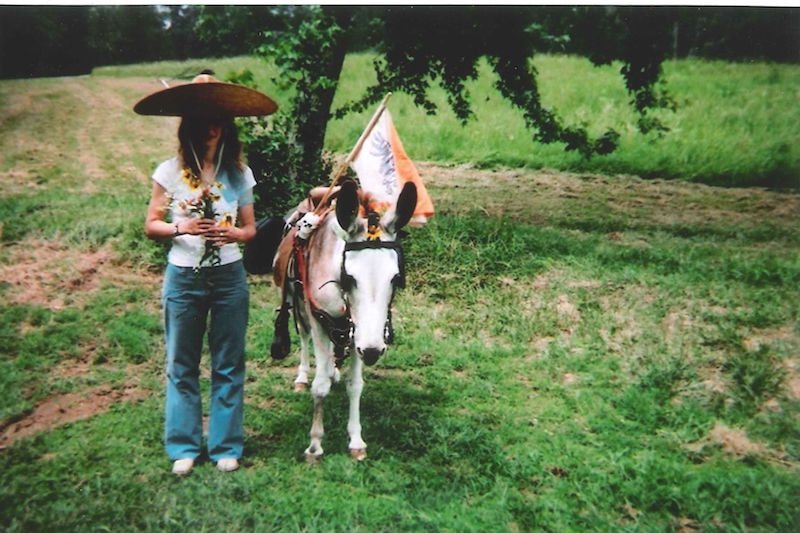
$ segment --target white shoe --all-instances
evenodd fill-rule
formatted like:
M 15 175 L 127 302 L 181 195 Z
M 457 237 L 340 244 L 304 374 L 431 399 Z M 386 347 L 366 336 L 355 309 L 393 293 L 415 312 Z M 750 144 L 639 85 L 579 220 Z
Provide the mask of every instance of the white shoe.
M 238 460 L 234 458 L 226 458 L 220 459 L 217 463 L 217 469 L 222 472 L 230 472 L 238 469 L 239 465 Z
M 190 473 L 193 467 L 194 463 L 194 459 L 188 458 L 184 459 L 181 459 L 174 461 L 172 472 L 173 474 L 181 476 Z

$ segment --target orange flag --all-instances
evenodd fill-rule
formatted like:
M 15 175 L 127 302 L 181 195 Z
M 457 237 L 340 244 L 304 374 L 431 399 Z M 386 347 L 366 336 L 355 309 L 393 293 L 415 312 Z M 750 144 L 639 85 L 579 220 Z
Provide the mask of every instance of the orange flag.
M 418 198 L 414 215 L 408 225 L 414 227 L 422 226 L 434 213 L 433 203 L 416 168 L 411 160 L 406 154 L 401 141 L 395 128 L 389 110 L 385 109 L 364 142 L 355 158 L 351 161 L 351 166 L 356 173 L 362 188 L 371 194 L 375 200 L 386 205 L 394 205 L 401 190 L 405 183 L 410 181 L 416 184 Z

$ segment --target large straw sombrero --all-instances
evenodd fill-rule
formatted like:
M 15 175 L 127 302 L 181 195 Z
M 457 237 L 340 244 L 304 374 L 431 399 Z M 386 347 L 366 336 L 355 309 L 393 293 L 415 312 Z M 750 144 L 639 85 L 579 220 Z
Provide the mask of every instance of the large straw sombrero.
M 222 82 L 205 73 L 194 78 L 192 82 L 167 88 L 151 94 L 140 100 L 134 107 L 134 111 L 141 115 L 148 115 L 213 118 L 226 117 L 259 116 L 268 115 L 277 111 L 278 106 L 272 99 L 260 92 L 243 86 Z

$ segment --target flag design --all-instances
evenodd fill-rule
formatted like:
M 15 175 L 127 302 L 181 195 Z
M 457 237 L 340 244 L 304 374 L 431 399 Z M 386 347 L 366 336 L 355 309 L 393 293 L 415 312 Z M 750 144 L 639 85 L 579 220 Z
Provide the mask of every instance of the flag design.
M 356 173 L 362 189 L 370 193 L 377 202 L 393 206 L 404 184 L 410 181 L 416 184 L 418 198 L 415 213 L 408 225 L 418 227 L 424 224 L 434 213 L 433 204 L 414 164 L 406 154 L 393 123 L 389 110 L 385 109 L 364 141 L 360 149 L 350 164 Z

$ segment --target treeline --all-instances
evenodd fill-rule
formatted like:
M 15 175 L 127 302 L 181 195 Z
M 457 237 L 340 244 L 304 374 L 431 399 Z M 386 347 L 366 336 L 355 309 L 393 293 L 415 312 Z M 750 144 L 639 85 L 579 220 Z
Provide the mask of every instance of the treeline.
M 44 77 L 87 74 L 96 66 L 211 57 L 223 57 L 249 54 L 263 43 L 265 33 L 289 30 L 306 16 L 306 6 L 254 6 L 132 5 L 128 6 L 0 6 L 0 78 Z M 671 31 L 672 41 L 664 44 L 666 56 L 675 58 L 698 57 L 736 61 L 755 60 L 800 63 L 800 9 L 788 8 L 699 7 L 695 8 L 643 8 L 665 10 L 661 21 Z M 566 7 L 526 7 L 526 14 L 532 21 L 531 34 L 541 52 L 590 54 L 576 24 L 604 24 L 620 15 L 613 6 Z M 356 24 L 348 40 L 353 51 L 381 48 L 380 14 L 393 8 L 372 6 L 355 9 Z M 453 6 L 438 9 L 460 9 Z

